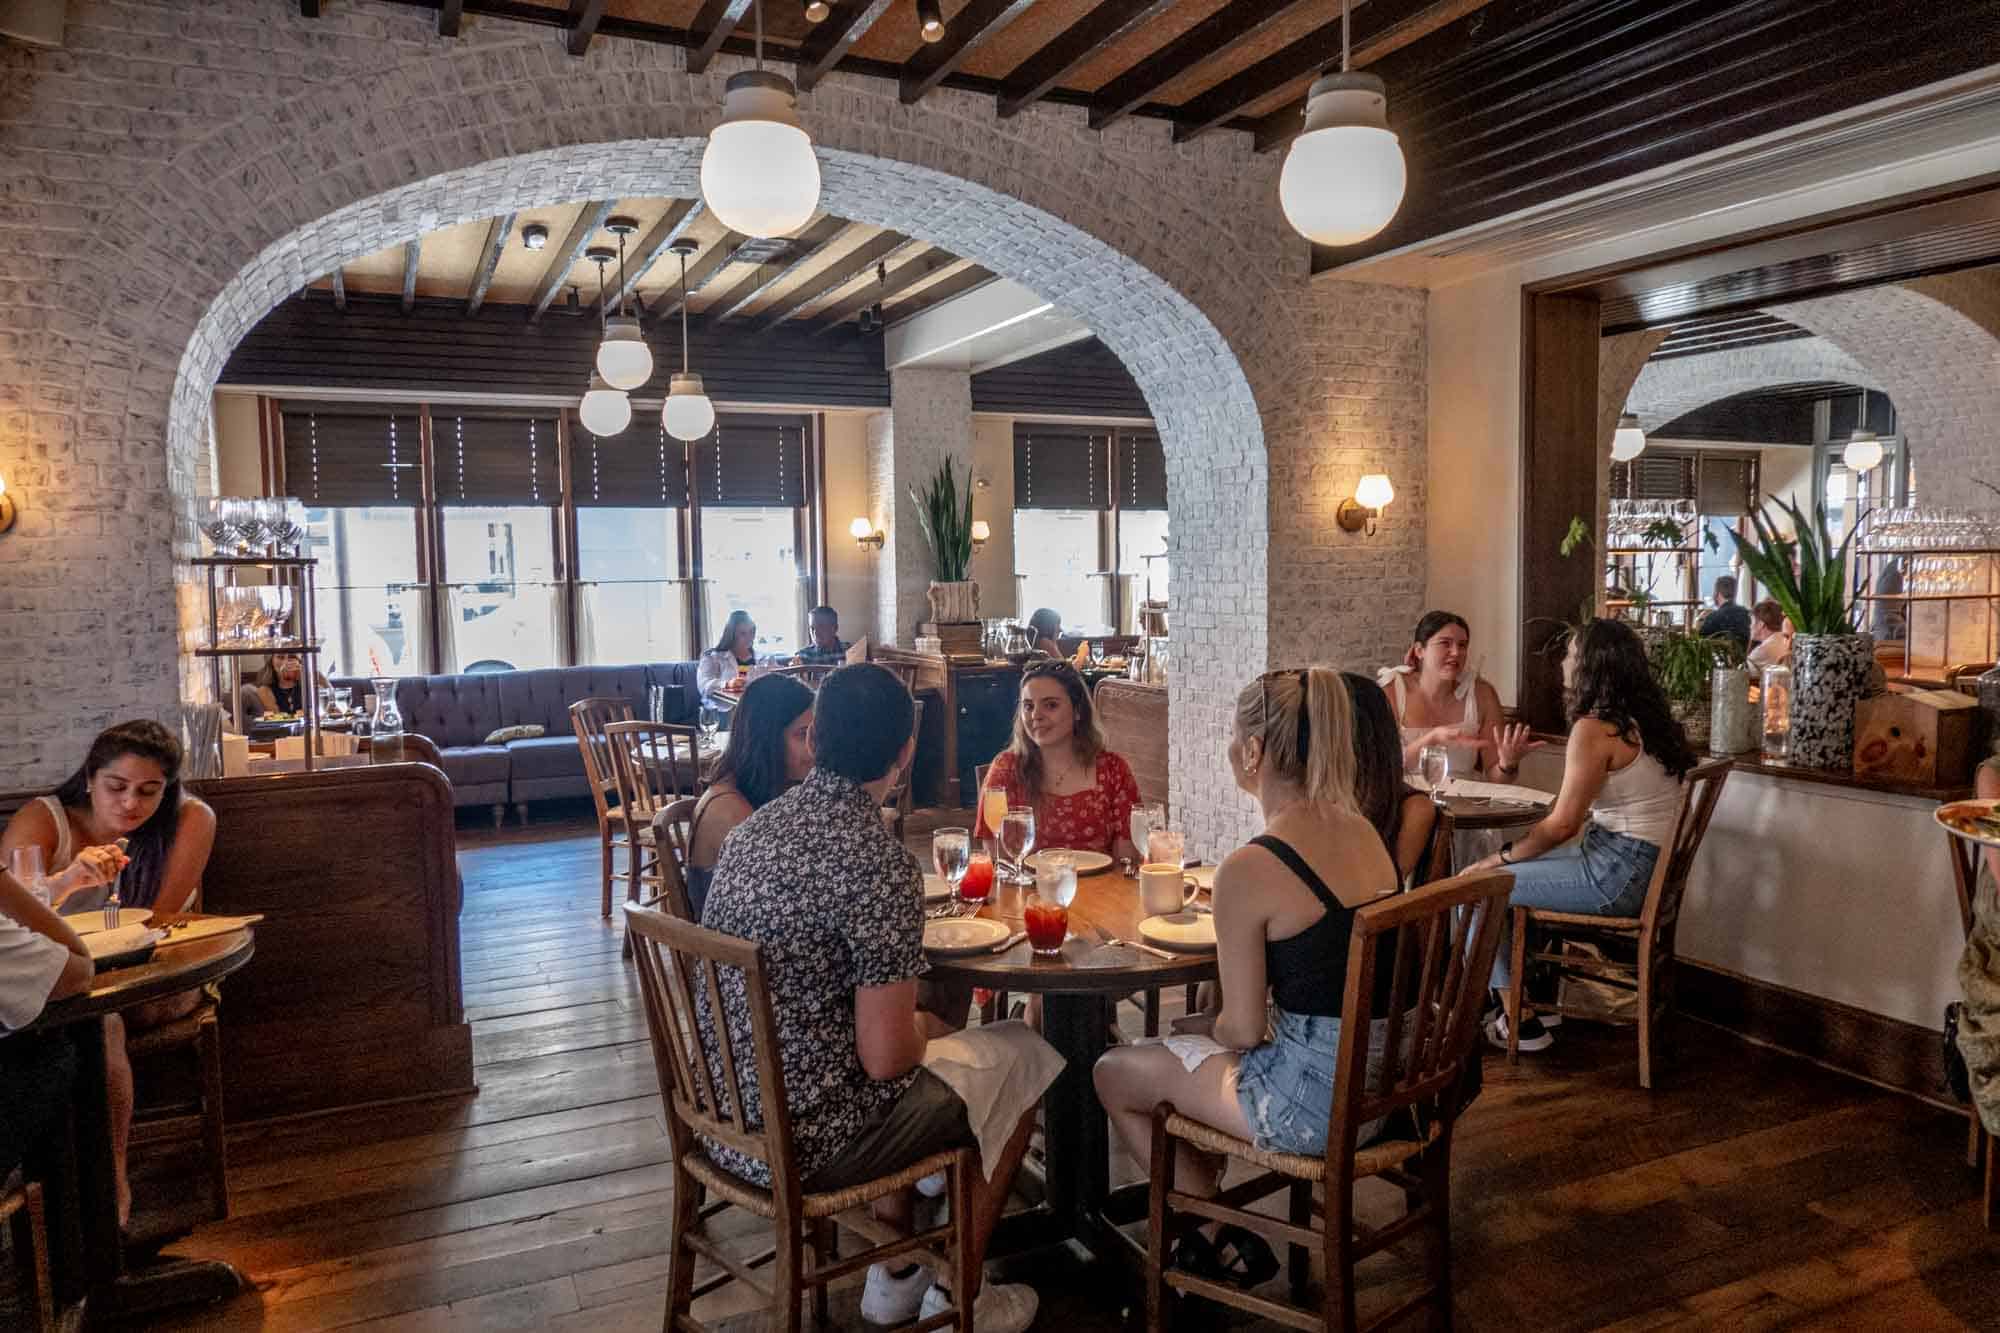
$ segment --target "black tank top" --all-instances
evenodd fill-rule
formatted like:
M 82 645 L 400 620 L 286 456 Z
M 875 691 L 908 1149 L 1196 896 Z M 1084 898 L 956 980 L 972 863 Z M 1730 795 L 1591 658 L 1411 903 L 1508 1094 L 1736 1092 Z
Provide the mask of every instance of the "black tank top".
M 1325 910 L 1321 918 L 1295 936 L 1265 942 L 1267 977 L 1277 1006 L 1293 1014 L 1338 1017 L 1343 1014 L 1348 960 L 1355 910 L 1342 904 L 1308 863 L 1287 843 L 1267 833 L 1250 840 L 1279 859 L 1319 899 Z M 1378 945 L 1371 1010 L 1379 1016 L 1390 1001 L 1393 972 L 1395 934 L 1384 935 Z

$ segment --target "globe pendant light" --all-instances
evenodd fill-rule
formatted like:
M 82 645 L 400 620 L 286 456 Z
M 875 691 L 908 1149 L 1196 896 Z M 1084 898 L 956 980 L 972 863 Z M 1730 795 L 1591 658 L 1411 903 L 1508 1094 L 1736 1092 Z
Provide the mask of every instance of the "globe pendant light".
M 1303 132 L 1290 144 L 1280 177 L 1280 206 L 1290 226 L 1313 242 L 1326 245 L 1353 245 L 1373 237 L 1387 225 L 1401 206 L 1407 183 L 1406 167 L 1398 138 L 1386 125 L 1386 88 L 1380 77 L 1349 71 L 1349 5 L 1343 0 L 1341 72 L 1319 77 L 1309 91 Z
M 623 431 L 630 423 L 631 409 L 627 394 L 609 383 L 601 373 L 593 373 L 590 385 L 579 406 L 579 416 L 586 428 L 599 437 L 615 435 Z M 600 279 L 600 318 L 603 322 L 605 266 L 615 254 L 606 247 L 592 247 L 586 251 L 586 258 L 597 265 Z
M 1880 440 L 1866 434 L 1867 400 L 1865 390 L 1859 399 L 1856 432 L 1843 450 L 1843 462 L 1849 470 L 1857 473 L 1870 471 L 1880 463 L 1884 456 L 1884 449 Z
M 756 69 L 735 74 L 726 83 L 722 122 L 712 132 L 702 158 L 700 177 L 704 202 L 725 226 L 748 237 L 771 238 L 789 234 L 805 224 L 817 210 L 822 180 L 812 144 L 797 118 L 795 87 L 788 78 L 762 68 L 762 16 L 757 0 Z
M 683 351 L 683 371 L 671 377 L 669 394 L 663 406 L 662 425 L 668 435 L 683 442 L 705 438 L 713 428 L 716 416 L 712 403 L 705 394 L 702 377 L 688 370 L 689 350 L 687 324 L 686 258 L 698 247 L 691 239 L 676 239 L 671 248 L 681 262 L 680 296 Z
M 1612 441 L 1610 454 L 1613 461 L 1627 462 L 1637 457 L 1646 447 L 1646 437 L 1635 414 L 1627 413 L 1620 416 Z
M 652 354 L 643 337 L 639 321 L 629 315 L 626 305 L 629 289 L 625 274 L 625 242 L 628 235 L 637 230 L 637 222 L 629 217 L 613 217 L 605 224 L 619 239 L 617 258 L 620 266 L 620 298 L 618 314 L 603 321 L 603 338 L 595 359 L 597 373 L 614 389 L 629 391 L 642 386 L 654 371 Z M 600 311 L 603 306 L 601 267 Z

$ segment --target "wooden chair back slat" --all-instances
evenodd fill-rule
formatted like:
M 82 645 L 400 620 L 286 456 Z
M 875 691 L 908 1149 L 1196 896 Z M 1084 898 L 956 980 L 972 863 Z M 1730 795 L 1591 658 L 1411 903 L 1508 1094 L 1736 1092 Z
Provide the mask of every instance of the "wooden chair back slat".
M 1418 887 L 1448 878 L 1454 873 L 1454 858 L 1455 819 L 1449 808 L 1442 805 L 1433 805 L 1436 812 L 1432 834 L 1421 868 L 1421 879 L 1410 886 Z M 1413 875 L 1419 869 L 1413 867 Z
M 590 697 L 574 702 L 569 709 L 573 728 L 580 746 L 587 780 L 600 820 L 608 813 L 616 787 L 611 765 L 611 755 L 605 729 L 610 723 L 632 721 L 635 713 L 627 702 L 619 698 Z
M 831 674 L 840 667 L 836 664 L 794 664 L 775 668 L 772 674 L 785 675 L 799 680 L 815 690 Z
M 659 903 L 678 919 L 698 924 L 688 893 L 686 879 L 693 814 L 698 802 L 692 798 L 682 798 L 664 807 L 654 816 L 653 824 L 658 855 L 656 869 L 660 877 Z
M 699 749 L 698 729 L 693 725 L 630 721 L 607 723 L 605 732 L 612 770 L 621 803 L 635 821 L 650 821 L 658 811 L 674 801 L 693 794 L 698 784 Z M 683 791 L 682 755 L 687 757 L 689 790 Z
M 1979 846 L 1947 833 L 1945 835 L 1964 932 L 1969 938 L 1975 922 Z
M 1350 949 L 1327 1154 L 1329 1180 L 1348 1180 L 1360 1126 L 1402 1109 L 1415 1107 L 1447 1119 L 1457 1111 L 1445 1093 L 1456 1084 L 1478 1034 L 1480 990 L 1467 979 L 1490 975 L 1513 877 L 1503 871 L 1464 875 L 1369 904 L 1356 913 Z M 1392 1046 L 1379 1086 L 1371 1088 L 1366 1074 L 1372 1022 L 1377 1016 L 1395 1023 L 1394 1010 L 1413 1010 L 1431 1021 L 1426 1040 L 1404 1052 Z M 1372 1008 L 1379 941 L 1392 931 L 1399 935 L 1391 956 L 1398 975 L 1392 979 L 1391 1013 L 1377 1015 Z M 1468 918 L 1461 929 L 1453 929 L 1461 912 Z M 1451 957 L 1440 957 L 1449 939 Z
M 1656 871 L 1640 914 L 1644 939 L 1670 943 L 1678 920 L 1694 861 L 1734 761 L 1725 758 L 1703 763 L 1688 772 L 1681 785 L 1680 801 L 1671 842 L 1656 864 Z

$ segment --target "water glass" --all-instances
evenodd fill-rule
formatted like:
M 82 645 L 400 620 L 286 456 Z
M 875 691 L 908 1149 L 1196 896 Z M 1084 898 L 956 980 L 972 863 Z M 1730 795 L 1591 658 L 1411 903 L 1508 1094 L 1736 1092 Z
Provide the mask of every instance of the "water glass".
M 969 866 L 971 846 L 970 830 L 962 827 L 947 827 L 934 830 L 932 841 L 933 865 L 938 875 L 945 880 L 951 891 L 951 900 L 955 912 L 958 901 L 958 888 Z
M 1131 841 L 1135 849 L 1144 854 L 1151 831 L 1167 826 L 1167 818 L 1165 806 L 1159 803 L 1147 803 L 1133 807 L 1129 820 Z
M 1420 759 L 1420 773 L 1426 785 L 1434 795 L 1441 794 L 1450 776 L 1450 759 L 1448 747 L 1442 745 L 1428 745 L 1422 749 Z
M 1059 905 L 1066 910 L 1076 897 L 1078 881 L 1074 857 L 1050 853 L 1043 856 L 1037 866 L 1035 892 L 1042 899 Z
M 43 851 L 39 845 L 24 845 L 15 848 L 11 855 L 10 873 L 29 893 L 45 906 L 50 905 L 51 893 L 45 877 Z
M 999 829 L 999 845 L 1010 866 L 1014 879 L 1025 884 L 1030 879 L 1024 860 L 1034 850 L 1036 843 L 1036 827 L 1034 810 L 1029 806 L 1010 807 L 1006 810 Z
M 1184 866 L 1184 836 L 1182 832 L 1161 827 L 1153 827 L 1144 846 L 1145 859 L 1148 864 L 1171 864 L 1177 867 Z

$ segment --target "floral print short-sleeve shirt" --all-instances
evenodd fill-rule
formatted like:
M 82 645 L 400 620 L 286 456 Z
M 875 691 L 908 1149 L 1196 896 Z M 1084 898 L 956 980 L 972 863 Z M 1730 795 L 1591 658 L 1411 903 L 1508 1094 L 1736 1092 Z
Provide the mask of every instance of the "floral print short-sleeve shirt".
M 1107 749 L 1098 756 L 1093 787 L 1071 795 L 1044 795 L 1036 805 L 1036 847 L 1111 853 L 1116 839 L 1130 836 L 1130 814 L 1141 798 L 1133 772 L 1123 757 Z M 1027 803 L 1026 788 L 1012 751 L 997 756 L 987 773 L 987 788 L 1005 790 L 1011 803 Z M 983 809 L 979 813 L 978 837 L 994 834 L 985 824 Z

